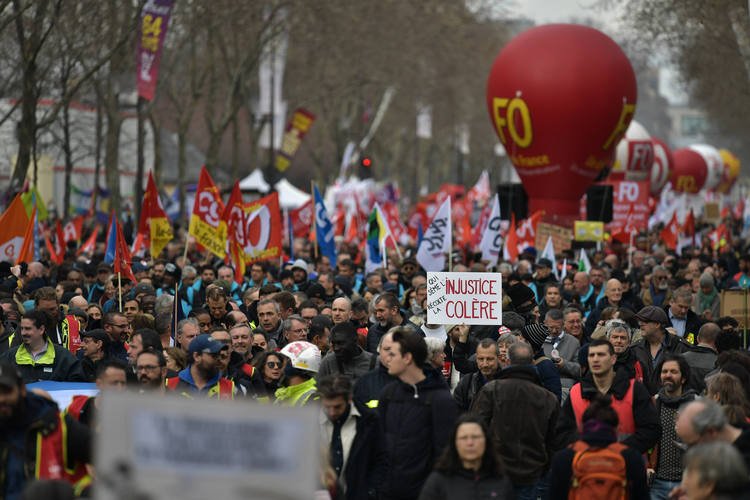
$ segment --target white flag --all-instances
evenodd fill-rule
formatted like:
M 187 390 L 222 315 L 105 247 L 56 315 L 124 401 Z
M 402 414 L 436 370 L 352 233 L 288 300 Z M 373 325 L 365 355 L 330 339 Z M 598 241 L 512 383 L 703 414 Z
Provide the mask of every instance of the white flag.
M 500 232 L 500 216 L 499 195 L 495 194 L 494 200 L 490 216 L 489 218 L 480 243 L 480 249 L 482 253 L 482 260 L 487 261 L 489 266 L 495 266 L 499 260 L 499 255 L 503 248 L 502 239 Z
M 560 280 L 559 275 L 556 264 L 554 246 L 551 236 L 549 236 L 543 251 L 539 258 L 545 258 L 549 260 L 552 264 L 552 268 L 553 274 L 558 282 Z
M 419 246 L 416 256 L 417 261 L 426 271 L 435 272 L 443 271 L 445 268 L 445 255 L 451 251 L 452 243 L 451 204 L 450 197 L 448 197 L 439 208 L 425 232 L 422 240 Z
M 588 273 L 592 267 L 588 257 L 584 249 L 581 247 L 579 260 L 578 265 L 578 271 Z

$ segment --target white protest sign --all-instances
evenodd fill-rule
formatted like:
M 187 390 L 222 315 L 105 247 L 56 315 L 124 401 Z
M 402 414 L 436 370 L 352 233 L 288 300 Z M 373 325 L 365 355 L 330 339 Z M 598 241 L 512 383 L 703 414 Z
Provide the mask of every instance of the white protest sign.
M 458 324 L 463 323 L 469 325 L 500 325 L 502 321 L 502 279 L 500 273 L 449 272 L 427 272 L 427 323 L 433 325 Z
M 313 498 L 319 472 L 318 423 L 318 406 L 291 408 L 236 401 L 218 401 L 214 399 L 190 399 L 174 396 L 105 393 L 101 397 L 98 418 L 101 433 L 96 442 L 95 466 L 97 472 L 96 499 L 145 498 L 156 500 L 177 498 L 184 500 L 269 498 L 282 499 Z

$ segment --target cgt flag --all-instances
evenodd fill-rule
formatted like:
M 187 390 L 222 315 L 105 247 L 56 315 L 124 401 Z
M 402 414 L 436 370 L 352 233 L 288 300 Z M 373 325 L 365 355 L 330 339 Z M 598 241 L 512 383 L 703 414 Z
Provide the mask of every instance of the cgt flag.
M 150 251 L 152 258 L 156 259 L 168 242 L 172 240 L 173 236 L 173 232 L 171 224 L 161 203 L 152 172 L 150 170 L 148 178 L 146 191 L 145 191 L 138 231 L 142 235 L 146 235 L 150 243 Z
M 321 254 L 329 258 L 331 267 L 336 267 L 336 251 L 334 238 L 335 228 L 328 216 L 322 197 L 317 187 L 318 186 L 314 186 L 315 214 L 315 221 L 316 237 L 320 250 Z
M 446 197 L 427 228 L 417 251 L 416 258 L 419 264 L 428 272 L 435 272 L 442 271 L 445 267 L 445 255 L 451 251 L 452 243 L 451 202 L 450 197 Z
M 189 234 L 195 237 L 196 241 L 216 256 L 223 259 L 226 255 L 227 223 L 222 217 L 225 207 L 219 191 L 204 165 L 201 170 L 189 226 Z

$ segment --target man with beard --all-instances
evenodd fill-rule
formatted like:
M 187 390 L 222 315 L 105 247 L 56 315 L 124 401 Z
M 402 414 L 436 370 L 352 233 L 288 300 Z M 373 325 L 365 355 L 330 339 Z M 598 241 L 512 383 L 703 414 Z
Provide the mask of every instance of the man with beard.
M 191 398 L 199 395 L 221 399 L 234 399 L 236 391 L 235 384 L 229 379 L 221 376 L 220 371 L 219 357 L 222 350 L 229 349 L 227 346 L 213 339 L 207 334 L 201 334 L 191 341 L 188 348 L 189 363 L 187 368 L 179 372 L 176 377 L 167 378 L 166 383 L 167 389 Z
M 166 359 L 161 351 L 145 350 L 138 355 L 135 367 L 139 383 L 142 391 L 156 391 L 164 393 L 166 388 L 166 380 L 167 374 Z
M 379 295 L 374 302 L 376 323 L 370 327 L 367 337 L 366 350 L 371 353 L 375 353 L 380 339 L 387 331 L 396 326 L 403 326 L 410 327 L 418 333 L 422 333 L 414 324 L 408 321 L 400 311 L 398 299 L 394 294 L 387 292 Z
M 46 328 L 49 323 L 49 317 L 45 312 L 34 310 L 25 313 L 22 317 L 19 327 L 22 343 L 3 354 L 0 360 L 4 360 L 15 365 L 22 375 L 24 382 L 29 383 L 44 380 L 76 382 L 82 382 L 86 381 L 80 362 L 65 348 L 52 342 L 48 337 Z
M 478 371 L 468 374 L 460 379 L 453 393 L 454 398 L 461 411 L 468 411 L 477 395 L 484 385 L 491 380 L 495 378 L 499 371 L 499 351 L 498 344 L 491 339 L 485 338 L 480 341 L 476 348 L 476 363 L 478 367 Z
M 692 390 L 686 389 L 686 385 L 690 378 L 690 367 L 682 355 L 665 354 L 662 358 L 658 369 L 662 386 L 655 398 L 656 411 L 661 425 L 662 433 L 657 445 L 649 455 L 649 475 L 653 475 L 653 480 L 651 484 L 651 499 L 668 499 L 671 491 L 680 484 L 683 469 L 681 448 L 675 443 L 679 441 L 675 428 L 679 408 L 696 398 L 696 393 Z
M 670 302 L 672 297 L 672 291 L 669 286 L 669 275 L 667 269 L 662 266 L 655 266 L 652 271 L 648 287 L 644 288 L 641 293 L 641 298 L 645 306 L 652 305 L 659 307 Z
M 227 330 L 216 328 L 211 333 L 211 338 L 223 344 L 229 348 L 222 350 L 219 357 L 220 372 L 222 376 L 229 378 L 246 394 L 248 389 L 252 384 L 251 380 L 255 370 L 253 366 L 246 362 L 245 358 L 241 353 L 234 352 L 231 335 Z M 253 348 L 257 354 L 257 348 Z
M 331 374 L 339 374 L 349 376 L 353 383 L 360 377 L 374 367 L 374 355 L 365 351 L 358 345 L 356 329 L 352 323 L 348 321 L 334 325 L 331 335 L 332 352 L 327 353 L 323 359 L 317 375 L 318 379 Z
M 28 483 L 37 479 L 63 480 L 73 484 L 86 476 L 85 464 L 91 462 L 91 432 L 69 415 L 61 413 L 54 402 L 27 390 L 17 369 L 9 362 L 0 362 L 0 470 L 2 474 L 0 480 L 0 497 L 8 499 L 19 499 Z

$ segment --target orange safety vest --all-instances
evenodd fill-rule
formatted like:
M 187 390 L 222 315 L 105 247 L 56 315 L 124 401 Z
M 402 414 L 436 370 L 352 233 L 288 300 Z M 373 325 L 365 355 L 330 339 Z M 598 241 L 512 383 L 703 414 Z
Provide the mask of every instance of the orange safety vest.
M 46 435 L 42 432 L 37 432 L 36 443 L 36 459 L 34 475 L 35 479 L 45 479 L 64 480 L 74 485 L 87 476 L 85 465 L 80 463 L 68 464 L 67 435 L 67 427 L 63 414 L 57 414 L 57 424 L 53 430 Z
M 618 439 L 621 440 L 635 433 L 635 425 L 633 413 L 633 397 L 635 380 L 630 378 L 628 391 L 621 400 L 614 397 L 611 398 L 612 402 L 612 407 L 616 412 L 618 416 L 619 422 L 617 429 Z M 582 397 L 581 383 L 577 383 L 571 389 L 569 396 L 577 424 L 578 432 L 582 432 L 582 416 L 584 412 L 589 405 L 590 401 Z
M 221 377 L 215 386 L 209 389 L 208 393 L 209 397 L 213 397 L 218 391 L 218 399 L 225 400 L 229 400 L 234 399 L 234 390 L 235 384 L 229 379 Z M 179 377 L 166 378 L 166 388 L 172 391 L 177 390 L 180 381 Z

